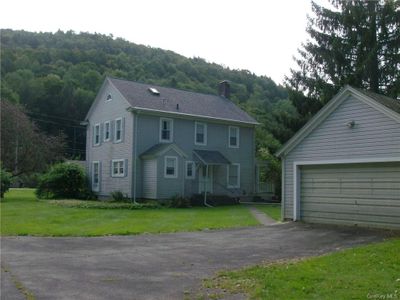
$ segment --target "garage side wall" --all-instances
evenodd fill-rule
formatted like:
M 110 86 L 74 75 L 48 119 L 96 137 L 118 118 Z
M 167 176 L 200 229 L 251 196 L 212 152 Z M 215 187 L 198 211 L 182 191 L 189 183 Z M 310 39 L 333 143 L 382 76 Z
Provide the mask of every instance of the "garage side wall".
M 357 99 L 352 96 L 350 96 L 326 119 L 285 157 L 284 162 L 285 175 L 284 176 L 284 218 L 289 219 L 293 219 L 293 187 L 294 163 L 301 161 L 310 161 L 352 159 L 363 159 L 371 158 L 375 159 L 391 157 L 400 157 L 400 124 L 393 119 Z M 355 121 L 355 126 L 351 129 L 346 124 L 351 121 Z

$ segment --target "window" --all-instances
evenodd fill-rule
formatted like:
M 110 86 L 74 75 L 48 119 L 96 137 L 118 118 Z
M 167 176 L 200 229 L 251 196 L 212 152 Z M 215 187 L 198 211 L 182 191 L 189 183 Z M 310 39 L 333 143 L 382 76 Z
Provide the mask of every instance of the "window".
M 207 143 L 207 125 L 203 123 L 197 122 L 195 122 L 195 144 L 198 145 L 206 145 Z
M 227 184 L 228 188 L 239 188 L 240 186 L 240 164 L 236 163 L 232 164 L 227 166 Z
M 123 159 L 119 159 L 115 160 L 112 160 L 111 172 L 112 177 L 124 177 L 125 175 L 125 160 Z
M 234 148 L 238 148 L 239 146 L 239 127 L 229 126 L 229 147 Z
M 194 179 L 195 177 L 195 163 L 192 161 L 186 161 L 186 178 L 189 179 Z
M 109 94 L 108 93 L 106 100 L 107 101 L 111 101 L 112 100 L 112 96 Z
M 93 161 L 92 166 L 92 190 L 98 192 L 100 187 L 100 162 L 98 161 Z
M 120 142 L 122 141 L 123 129 L 122 122 L 122 118 L 119 118 L 115 120 L 115 129 L 114 142 Z
M 166 156 L 164 160 L 164 177 L 167 178 L 177 178 L 178 176 L 177 171 L 178 173 L 178 161 L 177 157 L 171 156 Z
M 111 133 L 110 126 L 110 121 L 106 121 L 104 124 L 104 141 L 109 141 L 110 139 L 110 131 Z
M 172 142 L 173 138 L 173 121 L 172 119 L 160 118 L 160 142 Z
M 99 124 L 95 124 L 94 129 L 94 134 L 93 136 L 94 140 L 93 142 L 95 146 L 99 145 L 100 143 L 100 124 L 98 123 Z

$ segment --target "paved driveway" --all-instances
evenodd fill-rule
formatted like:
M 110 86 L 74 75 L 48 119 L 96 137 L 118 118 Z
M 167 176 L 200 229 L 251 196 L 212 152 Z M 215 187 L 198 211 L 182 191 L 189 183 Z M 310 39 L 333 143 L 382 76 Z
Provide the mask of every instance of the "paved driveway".
M 385 232 L 363 230 L 351 228 L 312 226 L 303 224 L 288 223 L 264 227 L 246 228 L 216 231 L 136 236 L 118 236 L 87 238 L 51 238 L 29 237 L 10 237 L 2 238 L 2 299 L 24 299 L 20 291 L 33 294 L 36 299 L 183 299 L 185 291 L 193 290 L 201 283 L 201 279 L 211 276 L 218 270 L 236 268 L 269 260 L 316 255 L 358 245 L 382 240 Z M 14 287 L 15 283 L 19 286 L 19 291 Z

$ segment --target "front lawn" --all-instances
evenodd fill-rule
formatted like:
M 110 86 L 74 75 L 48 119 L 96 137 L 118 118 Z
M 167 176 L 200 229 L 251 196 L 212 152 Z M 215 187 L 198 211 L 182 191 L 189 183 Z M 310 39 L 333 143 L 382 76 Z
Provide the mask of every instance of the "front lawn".
M 221 272 L 216 278 L 205 281 L 205 286 L 209 288 L 216 288 L 233 293 L 247 293 L 251 299 L 400 299 L 400 239 L 396 239 L 377 244 L 364 246 L 314 258 L 310 258 L 298 261 L 292 261 L 268 264 L 256 266 L 237 271 L 227 272 Z
M 117 235 L 187 231 L 259 225 L 247 208 L 239 205 L 213 208 L 207 208 L 199 207 L 187 209 L 160 208 L 156 209 L 147 208 L 134 210 L 128 209 L 74 208 L 51 204 L 47 201 L 38 201 L 35 197 L 33 189 L 11 189 L 0 204 L 1 214 L 1 235 L 25 235 L 48 236 L 88 236 Z

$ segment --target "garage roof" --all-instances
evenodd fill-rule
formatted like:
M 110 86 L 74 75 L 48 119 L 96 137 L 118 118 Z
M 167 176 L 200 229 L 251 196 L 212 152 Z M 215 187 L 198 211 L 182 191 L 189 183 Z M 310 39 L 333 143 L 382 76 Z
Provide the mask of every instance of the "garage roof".
M 287 142 L 284 145 L 275 155 L 282 157 L 286 155 L 302 141 L 307 136 L 316 128 L 346 99 L 351 95 L 385 114 L 400 123 L 400 100 L 393 99 L 379 94 L 351 87 L 347 85 L 333 98 L 307 123 Z

